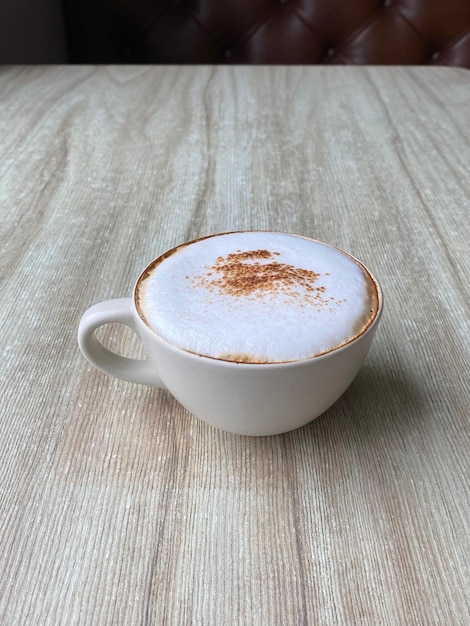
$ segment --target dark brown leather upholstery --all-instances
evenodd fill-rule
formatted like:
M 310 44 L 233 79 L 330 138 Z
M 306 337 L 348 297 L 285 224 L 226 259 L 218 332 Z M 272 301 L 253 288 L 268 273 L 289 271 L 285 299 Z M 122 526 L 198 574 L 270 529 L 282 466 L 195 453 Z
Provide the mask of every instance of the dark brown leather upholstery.
M 470 68 L 470 0 L 65 0 L 66 20 L 70 61 L 78 63 L 241 63 L 286 64 L 429 64 L 452 65 Z

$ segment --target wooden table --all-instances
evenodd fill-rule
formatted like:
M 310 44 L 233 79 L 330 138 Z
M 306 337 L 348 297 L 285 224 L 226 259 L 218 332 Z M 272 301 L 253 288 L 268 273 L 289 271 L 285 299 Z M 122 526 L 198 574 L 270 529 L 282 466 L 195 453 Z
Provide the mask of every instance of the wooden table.
M 0 69 L 1 352 L 0 461 L 0 621 L 2 625 L 221 625 L 285 626 L 308 625 L 469 625 L 469 473 L 470 73 L 460 69 L 401 67 L 14 67 Z M 95 301 L 129 295 L 140 270 L 154 257 L 180 242 L 214 232 L 254 228 L 297 232 L 334 243 L 359 257 L 380 278 L 387 307 L 370 355 L 354 383 L 336 405 L 311 424 L 289 434 L 267 438 L 246 438 L 217 431 L 188 414 L 167 392 L 114 380 L 88 365 L 77 349 L 76 332 L 81 313 Z M 116 350 L 138 355 L 141 347 L 133 335 L 111 325 L 101 338 Z

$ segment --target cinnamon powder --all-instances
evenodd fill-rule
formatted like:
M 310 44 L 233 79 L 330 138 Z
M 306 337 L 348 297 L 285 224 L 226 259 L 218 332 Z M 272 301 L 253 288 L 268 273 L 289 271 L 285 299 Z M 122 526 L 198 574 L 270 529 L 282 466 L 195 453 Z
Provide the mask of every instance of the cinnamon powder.
M 273 296 L 280 294 L 289 297 L 302 298 L 305 304 L 332 305 L 332 298 L 324 298 L 326 288 L 318 283 L 320 273 L 277 261 L 275 257 L 280 256 L 280 252 L 274 252 L 264 249 L 248 251 L 239 251 L 218 257 L 213 265 L 208 267 L 205 274 L 194 279 L 197 287 L 205 287 L 211 291 L 215 289 L 232 296 L 250 298 Z

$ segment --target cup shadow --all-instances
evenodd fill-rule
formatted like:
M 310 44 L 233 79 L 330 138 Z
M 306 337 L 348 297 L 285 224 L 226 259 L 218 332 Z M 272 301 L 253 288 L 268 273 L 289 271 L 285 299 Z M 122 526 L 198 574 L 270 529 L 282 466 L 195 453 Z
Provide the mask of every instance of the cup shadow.
M 339 400 L 323 414 L 305 426 L 283 434 L 265 437 L 245 437 L 214 430 L 209 431 L 218 439 L 220 447 L 224 452 L 220 458 L 223 462 L 211 476 L 213 481 L 215 475 L 230 476 L 238 485 L 257 486 L 264 489 L 284 488 L 286 483 L 295 490 L 299 488 L 298 482 L 305 471 L 315 476 L 314 483 L 320 487 L 323 483 L 327 490 L 331 490 L 331 482 L 344 480 L 353 466 L 365 476 L 369 476 L 370 467 L 379 464 L 387 465 L 418 431 L 426 427 L 426 419 L 429 415 L 429 405 L 432 399 L 426 396 L 412 372 L 405 372 L 398 361 L 392 364 L 370 360 L 363 366 L 350 386 Z M 208 432 L 202 421 L 199 425 L 199 437 Z M 387 456 L 387 450 L 393 450 L 393 454 Z M 247 464 L 247 459 L 257 460 Z
M 430 399 L 424 395 L 417 382 L 397 364 L 392 365 L 384 363 L 370 363 L 364 365 L 350 386 L 339 400 L 321 416 L 305 427 L 316 439 L 326 437 L 333 430 L 340 429 L 342 434 L 352 441 L 359 437 L 363 443 L 368 434 L 372 438 L 383 437 L 398 432 L 419 430 L 425 422 Z

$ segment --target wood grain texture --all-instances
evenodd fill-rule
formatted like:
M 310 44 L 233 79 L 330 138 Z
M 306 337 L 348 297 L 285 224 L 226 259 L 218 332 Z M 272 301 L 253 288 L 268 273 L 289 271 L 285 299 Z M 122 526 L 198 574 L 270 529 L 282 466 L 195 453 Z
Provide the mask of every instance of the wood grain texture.
M 16 67 L 0 69 L 0 383 L 0 624 L 268 626 L 321 625 L 467 625 L 469 613 L 469 520 L 470 228 L 470 73 L 452 68 L 345 67 Z M 358 377 L 337 404 L 310 425 L 286 435 L 266 438 L 244 438 L 220 432 L 193 418 L 166 392 L 113 380 L 89 366 L 78 352 L 75 335 L 81 313 L 95 301 L 129 295 L 140 271 L 155 256 L 185 240 L 215 232 L 250 228 L 292 231 L 319 238 L 348 250 L 369 266 L 383 285 L 386 309 L 374 346 Z M 117 350 L 140 353 L 141 348 L 133 335 L 111 327 L 103 339 Z

